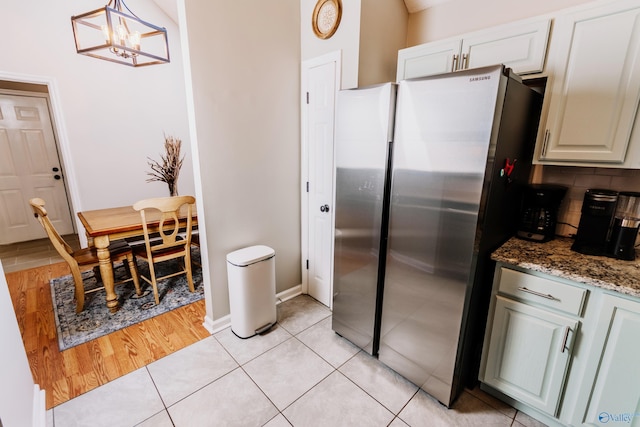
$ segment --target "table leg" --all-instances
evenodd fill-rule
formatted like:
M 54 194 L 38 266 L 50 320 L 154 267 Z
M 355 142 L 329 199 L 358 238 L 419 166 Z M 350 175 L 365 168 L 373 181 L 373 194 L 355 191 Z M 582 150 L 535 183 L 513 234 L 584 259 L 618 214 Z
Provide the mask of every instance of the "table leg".
M 90 236 L 88 232 L 85 232 L 86 237 L 87 239 L 87 243 L 88 247 L 95 247 L 94 241 L 93 237 Z
M 110 254 L 108 249 L 109 243 L 109 236 L 99 236 L 94 238 L 93 242 L 97 250 L 97 254 L 99 261 L 99 266 L 102 280 L 106 293 L 106 304 L 111 312 L 115 312 L 119 309 L 118 304 L 119 306 L 117 295 L 114 289 L 114 277 L 113 266 L 110 258 Z

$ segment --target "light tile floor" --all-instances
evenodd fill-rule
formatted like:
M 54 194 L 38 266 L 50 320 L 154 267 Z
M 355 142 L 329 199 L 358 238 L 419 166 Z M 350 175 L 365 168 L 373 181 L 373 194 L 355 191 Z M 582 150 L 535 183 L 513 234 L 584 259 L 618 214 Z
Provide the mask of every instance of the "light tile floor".
M 38 267 L 45 265 L 58 263 L 64 261 L 53 246 L 51 241 L 47 238 L 5 245 L 0 245 L 0 259 L 5 273 L 8 273 Z M 63 239 L 75 250 L 80 248 L 79 240 L 77 234 L 63 236 Z
M 541 426 L 538 422 L 477 389 L 464 391 L 452 409 L 447 409 L 415 386 L 331 331 L 330 310 L 307 296 L 299 296 L 278 305 L 278 324 L 264 335 L 244 340 L 236 337 L 228 328 L 177 352 L 47 411 L 47 425 L 51 427 L 82 426 L 143 426 L 147 427 L 220 426 L 302 426 L 307 427 L 368 426 Z

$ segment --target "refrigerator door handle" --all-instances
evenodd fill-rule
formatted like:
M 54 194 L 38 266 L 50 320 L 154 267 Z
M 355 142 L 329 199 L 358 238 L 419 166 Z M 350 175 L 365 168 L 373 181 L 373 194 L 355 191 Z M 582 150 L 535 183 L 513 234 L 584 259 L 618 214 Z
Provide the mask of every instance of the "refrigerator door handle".
M 544 135 L 543 144 L 541 152 L 540 158 L 544 158 L 546 157 L 548 145 L 550 137 L 550 130 L 548 129 L 546 129 Z

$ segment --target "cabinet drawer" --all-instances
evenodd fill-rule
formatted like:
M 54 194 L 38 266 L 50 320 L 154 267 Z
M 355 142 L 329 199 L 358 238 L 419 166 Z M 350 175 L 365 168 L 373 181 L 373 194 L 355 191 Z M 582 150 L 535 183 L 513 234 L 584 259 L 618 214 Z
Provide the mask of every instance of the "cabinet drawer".
M 502 294 L 512 296 L 520 300 L 533 302 L 537 304 L 556 309 L 574 315 L 580 315 L 587 295 L 587 290 L 544 278 L 523 273 L 502 267 L 501 272 L 499 291 Z

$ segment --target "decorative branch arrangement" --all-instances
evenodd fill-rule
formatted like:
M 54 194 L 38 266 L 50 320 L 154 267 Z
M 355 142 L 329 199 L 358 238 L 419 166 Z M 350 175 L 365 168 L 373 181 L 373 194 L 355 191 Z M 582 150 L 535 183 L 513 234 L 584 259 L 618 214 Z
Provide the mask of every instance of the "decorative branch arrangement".
M 151 182 L 156 181 L 165 182 L 169 188 L 170 196 L 177 196 L 178 192 L 177 183 L 181 166 L 185 156 L 180 157 L 181 143 L 180 139 L 165 135 L 165 154 L 160 156 L 162 163 L 147 157 L 151 172 L 146 172 L 149 177 L 145 182 Z

